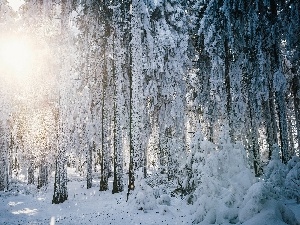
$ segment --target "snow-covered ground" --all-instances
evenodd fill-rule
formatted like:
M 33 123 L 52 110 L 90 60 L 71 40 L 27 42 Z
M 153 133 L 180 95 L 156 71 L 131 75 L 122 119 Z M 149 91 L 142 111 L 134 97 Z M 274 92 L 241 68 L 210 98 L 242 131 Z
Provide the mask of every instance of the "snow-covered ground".
M 110 182 L 110 190 L 105 192 L 99 192 L 99 180 L 95 180 L 92 188 L 87 190 L 85 180 L 76 175 L 73 170 L 69 170 L 67 175 L 71 178 L 68 184 L 69 197 L 66 202 L 57 205 L 51 204 L 53 191 L 53 185 L 49 185 L 48 189 L 37 191 L 33 186 L 30 188 L 24 186 L 24 190 L 20 192 L 0 192 L 0 224 L 6 224 L 10 225 L 17 224 L 92 224 L 107 225 L 114 224 L 114 225 L 163 224 L 175 225 L 176 224 L 192 224 L 193 217 L 189 214 L 190 206 L 185 204 L 180 198 L 171 197 L 171 205 L 158 205 L 152 210 L 142 211 L 132 204 L 132 201 L 126 202 L 126 191 L 118 194 L 111 194 L 111 188 L 112 182 Z M 267 208 L 263 209 L 260 213 L 244 223 L 248 225 L 272 225 L 281 225 L 286 223 L 282 221 L 280 210 L 270 202 Z M 300 206 L 293 201 L 288 201 L 284 203 L 294 212 L 298 221 L 300 221 Z M 299 224 L 296 220 L 294 224 Z M 293 220 L 292 222 L 288 224 L 293 224 Z

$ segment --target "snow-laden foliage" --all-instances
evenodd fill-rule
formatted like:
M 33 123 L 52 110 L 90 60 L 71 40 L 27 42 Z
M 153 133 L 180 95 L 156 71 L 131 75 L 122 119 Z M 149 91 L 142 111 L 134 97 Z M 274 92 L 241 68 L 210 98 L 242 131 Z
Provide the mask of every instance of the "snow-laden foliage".
M 287 168 L 279 159 L 278 147 L 274 147 L 272 159 L 265 170 L 265 178 L 258 181 L 248 167 L 242 145 L 236 144 L 232 144 L 229 140 L 228 132 L 225 130 L 219 144 L 215 145 L 203 139 L 203 136 L 200 131 L 196 132 L 191 142 L 191 152 L 183 169 L 183 173 L 185 178 L 182 183 L 181 193 L 185 196 L 187 203 L 192 204 L 192 208 L 191 212 L 194 218 L 193 223 L 198 224 L 219 224 L 245 222 L 261 212 L 265 208 L 273 201 L 277 206 L 283 221 L 288 221 L 288 224 L 296 224 L 292 221 L 295 217 L 293 213 L 279 202 L 278 199 L 284 198 L 286 189 L 285 183 L 290 179 L 287 175 Z M 289 174 L 295 174 L 295 158 L 290 162 L 292 169 Z
M 139 210 L 144 210 L 144 211 L 156 209 L 157 207 L 154 189 L 152 188 L 147 184 L 145 179 L 143 179 L 143 171 L 140 169 L 136 174 L 136 180 L 137 186 L 136 184 L 135 189 L 129 197 L 129 204 L 131 204 Z
M 247 166 L 244 151 L 241 145 L 235 145 L 230 142 L 228 137 L 224 131 L 223 137 L 217 146 L 203 139 L 201 132 L 197 131 L 191 142 L 191 152 L 183 171 L 186 178 L 183 182 L 183 193 L 188 194 L 187 201 L 194 206 L 191 213 L 194 215 L 194 223 L 222 223 L 229 222 L 233 223 L 237 222 L 240 208 L 242 206 L 243 198 L 247 191 L 255 181 L 254 175 Z
M 287 193 L 288 197 L 292 198 L 296 198 L 298 203 L 300 203 L 300 196 L 299 192 L 300 186 L 300 161 L 299 157 L 295 156 L 288 162 L 288 172 L 285 181 L 285 186 L 287 190 Z
M 285 179 L 288 171 L 286 165 L 282 163 L 282 161 L 280 159 L 278 146 L 274 145 L 273 148 L 271 160 L 268 164 L 264 170 L 265 171 L 264 178 L 266 182 L 270 182 L 273 186 L 274 187 L 274 191 L 276 191 L 278 195 L 279 196 L 283 194 L 284 188 Z
M 278 196 L 275 191 L 273 185 L 269 182 L 258 182 L 254 184 L 247 190 L 245 197 L 244 195 L 243 200 L 241 204 L 241 208 L 239 212 L 238 217 L 240 222 L 244 222 L 248 220 L 258 213 L 264 208 L 266 203 L 270 200 L 277 197 L 278 199 Z
M 277 198 L 293 198 L 299 201 L 299 163 L 300 161 L 298 156 L 294 156 L 288 161 L 287 166 L 280 161 L 279 156 L 278 146 L 274 146 L 273 152 L 272 154 L 272 158 L 268 164 L 265 169 L 264 181 L 272 186 L 272 191 Z

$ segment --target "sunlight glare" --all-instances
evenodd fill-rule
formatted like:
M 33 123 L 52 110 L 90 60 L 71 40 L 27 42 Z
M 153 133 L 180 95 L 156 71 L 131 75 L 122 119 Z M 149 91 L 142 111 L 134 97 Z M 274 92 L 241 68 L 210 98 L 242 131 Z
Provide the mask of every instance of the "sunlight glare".
M 24 0 L 8 0 L 9 4 L 13 9 L 13 10 L 17 11 L 22 4 L 24 4 Z
M 0 73 L 11 74 L 15 75 L 16 77 L 21 78 L 27 75 L 33 67 L 33 59 L 34 55 L 33 53 L 33 49 L 30 44 L 29 40 L 27 40 L 23 38 L 7 38 L 5 39 L 0 39 Z

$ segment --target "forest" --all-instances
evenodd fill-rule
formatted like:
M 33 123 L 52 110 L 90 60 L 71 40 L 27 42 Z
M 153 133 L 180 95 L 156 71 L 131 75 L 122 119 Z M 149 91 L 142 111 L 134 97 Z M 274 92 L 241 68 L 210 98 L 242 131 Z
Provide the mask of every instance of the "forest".
M 8 218 L 8 204 L 20 195 L 36 195 L 49 192 L 48 204 L 55 210 L 59 205 L 70 204 L 75 198 L 70 187 L 80 181 L 82 192 L 98 194 L 101 205 L 101 192 L 108 198 L 122 196 L 121 205 L 130 205 L 139 212 L 147 212 L 159 208 L 160 216 L 168 216 L 177 201 L 180 209 L 189 208 L 188 220 L 169 224 L 259 224 L 268 217 L 262 212 L 274 209 L 274 221 L 268 220 L 266 224 L 300 224 L 300 4 L 298 0 L 72 0 L 25 0 L 18 10 L 14 10 L 7 0 L 0 0 L 0 224 L 14 224 Z M 83 220 L 77 224 L 110 224 L 94 219 L 91 223 Z M 28 216 L 27 224 L 44 224 L 40 221 L 32 222 Z M 151 223 L 145 221 L 140 224 L 168 224 L 161 222 Z M 122 224 L 120 220 L 111 224 Z

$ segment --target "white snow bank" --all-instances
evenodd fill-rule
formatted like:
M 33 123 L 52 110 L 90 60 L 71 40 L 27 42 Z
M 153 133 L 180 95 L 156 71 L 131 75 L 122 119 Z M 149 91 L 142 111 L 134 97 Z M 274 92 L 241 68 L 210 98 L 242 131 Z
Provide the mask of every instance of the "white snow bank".
M 263 225 L 271 225 L 269 224 L 276 225 L 287 225 L 285 224 L 292 225 L 299 225 L 299 223 L 297 220 L 293 211 L 284 205 L 282 203 L 275 200 L 270 200 L 266 202 L 264 206 L 259 213 L 249 219 L 242 224 L 245 225 L 252 225 L 256 224 Z
M 279 159 L 275 154 L 266 169 L 266 173 L 264 179 L 260 179 L 255 178 L 253 173 L 246 163 L 245 151 L 241 145 L 230 143 L 228 135 L 223 135 L 218 145 L 209 144 L 203 140 L 201 133 L 197 132 L 192 140 L 191 151 L 190 155 L 183 169 L 183 173 L 185 177 L 183 184 L 188 194 L 187 201 L 192 204 L 192 208 L 191 213 L 194 219 L 193 224 L 237 224 L 241 223 L 254 224 L 264 224 L 264 221 L 269 221 L 265 224 L 287 224 L 294 225 L 298 223 L 295 213 L 279 202 L 284 201 L 284 194 L 286 190 L 285 182 L 292 179 L 295 183 L 299 181 L 299 175 L 300 163 L 295 159 L 288 166 L 291 172 L 288 172 L 287 166 L 281 163 Z M 296 196 L 299 192 L 295 191 L 296 187 L 289 192 Z

